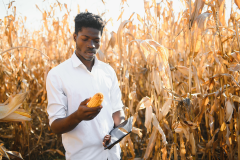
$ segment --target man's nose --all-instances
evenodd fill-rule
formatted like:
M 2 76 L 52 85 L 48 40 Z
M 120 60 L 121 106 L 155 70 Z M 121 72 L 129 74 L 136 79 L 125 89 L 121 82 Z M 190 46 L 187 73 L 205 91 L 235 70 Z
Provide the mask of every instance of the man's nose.
M 91 40 L 88 45 L 88 48 L 95 48 L 94 42 Z

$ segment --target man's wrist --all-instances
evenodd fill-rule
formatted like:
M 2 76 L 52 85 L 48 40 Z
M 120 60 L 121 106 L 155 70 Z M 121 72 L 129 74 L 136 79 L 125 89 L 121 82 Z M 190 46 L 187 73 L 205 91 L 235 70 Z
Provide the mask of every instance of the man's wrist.
M 71 115 L 72 117 L 72 121 L 76 123 L 80 123 L 82 120 L 77 113 L 77 111 L 76 111 Z

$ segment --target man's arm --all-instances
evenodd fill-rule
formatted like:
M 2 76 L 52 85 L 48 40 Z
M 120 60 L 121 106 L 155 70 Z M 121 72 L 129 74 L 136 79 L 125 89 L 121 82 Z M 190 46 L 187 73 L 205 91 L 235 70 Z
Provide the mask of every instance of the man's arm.
M 53 121 L 51 127 L 52 131 L 57 134 L 62 134 L 70 131 L 74 129 L 82 120 L 79 117 L 78 119 L 77 115 L 75 111 L 74 113 L 65 118 L 60 118 Z
M 125 120 L 125 115 L 123 111 L 124 110 L 119 110 L 121 111 L 117 111 L 112 114 L 112 117 L 114 121 L 114 128 L 118 126 L 120 124 Z M 107 146 L 111 141 L 111 137 L 110 135 L 106 135 L 104 138 L 103 142 L 103 146 L 106 147 L 107 147 Z
M 114 112 L 112 115 L 112 117 L 114 121 L 114 128 L 118 126 L 120 124 L 125 120 L 125 116 L 123 110 L 119 110 L 121 111 Z
M 61 134 L 68 132 L 74 129 L 81 121 L 86 120 L 91 120 L 95 118 L 101 110 L 102 108 L 102 106 L 101 106 L 90 108 L 86 106 L 90 99 L 87 99 L 82 102 L 81 103 L 77 111 L 76 111 L 67 117 L 63 118 L 60 118 L 53 121 L 51 125 L 51 128 L 54 133 Z

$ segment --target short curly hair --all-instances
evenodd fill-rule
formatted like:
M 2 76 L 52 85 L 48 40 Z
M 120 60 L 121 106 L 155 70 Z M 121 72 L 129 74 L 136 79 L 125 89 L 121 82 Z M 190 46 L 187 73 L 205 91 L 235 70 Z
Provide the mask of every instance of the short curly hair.
M 78 14 L 77 15 L 74 20 L 75 22 L 75 34 L 79 34 L 77 33 L 82 30 L 82 27 L 88 27 L 100 30 L 102 35 L 104 25 L 105 27 L 106 22 L 98 15 L 92 14 L 94 13 L 87 12 L 83 12 Z

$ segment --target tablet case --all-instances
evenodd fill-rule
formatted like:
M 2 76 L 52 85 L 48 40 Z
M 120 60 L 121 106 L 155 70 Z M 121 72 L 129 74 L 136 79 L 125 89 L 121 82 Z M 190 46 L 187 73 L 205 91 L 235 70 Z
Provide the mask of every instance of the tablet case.
M 116 144 L 121 141 L 124 137 L 131 133 L 132 129 L 132 125 L 133 117 L 131 117 L 129 118 L 119 125 L 111 130 L 109 134 L 111 135 L 111 142 L 103 149 L 110 149 Z M 127 132 L 125 132 L 121 131 L 120 128 L 121 128 Z

